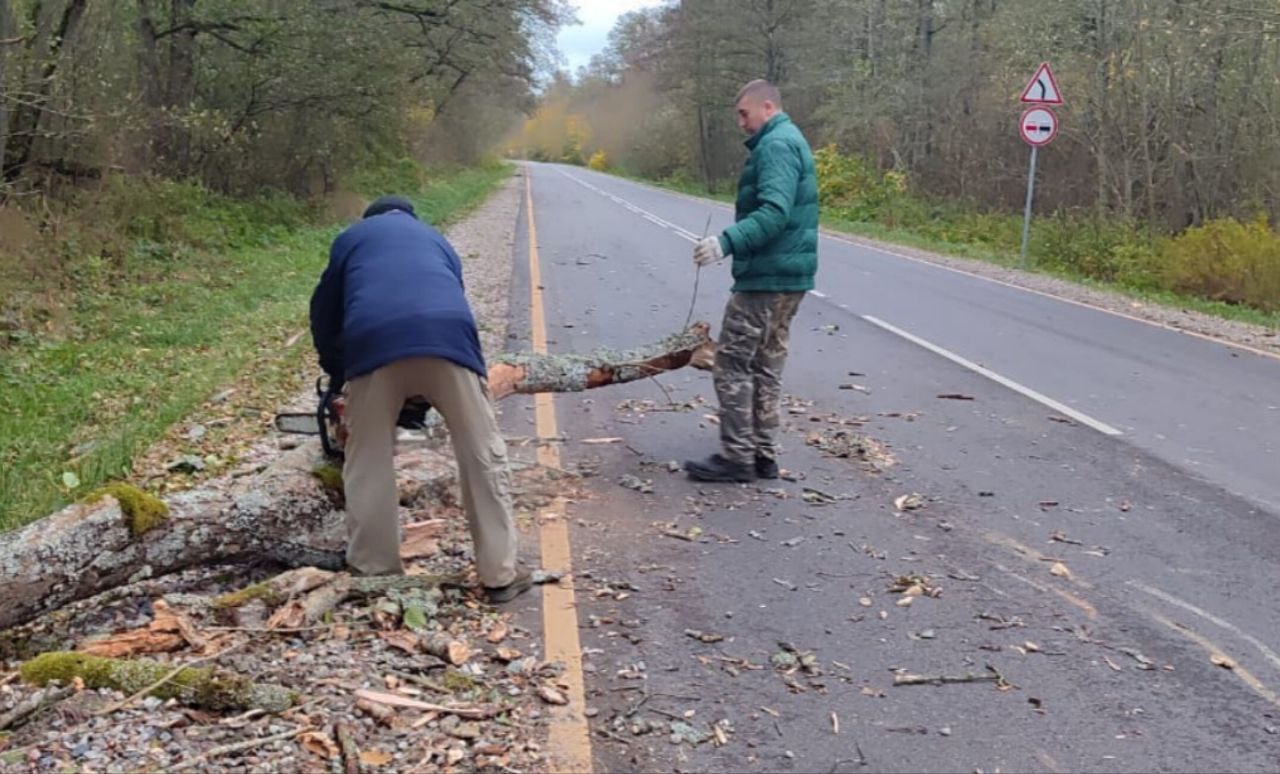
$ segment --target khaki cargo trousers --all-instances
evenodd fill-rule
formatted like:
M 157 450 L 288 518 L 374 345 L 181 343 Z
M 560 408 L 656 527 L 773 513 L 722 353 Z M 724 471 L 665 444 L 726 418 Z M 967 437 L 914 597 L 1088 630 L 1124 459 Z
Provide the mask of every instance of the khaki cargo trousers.
M 517 535 L 513 517 L 505 442 L 498 428 L 485 382 L 473 371 L 446 359 L 421 357 L 396 361 L 349 382 L 346 413 L 349 435 L 345 447 L 344 482 L 348 538 L 347 563 L 353 571 L 365 574 L 393 574 L 402 572 L 398 495 L 394 466 L 394 446 L 397 418 L 405 400 L 416 395 L 426 398 L 445 420 L 457 460 L 462 501 L 474 546 L 479 578 L 486 587 L 504 587 L 515 579 Z

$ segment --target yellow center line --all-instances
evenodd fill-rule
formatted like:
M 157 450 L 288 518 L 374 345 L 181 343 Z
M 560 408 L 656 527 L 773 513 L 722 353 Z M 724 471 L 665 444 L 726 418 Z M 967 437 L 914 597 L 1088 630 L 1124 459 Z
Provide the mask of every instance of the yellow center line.
M 565 501 L 558 497 L 552 504 L 539 510 L 541 564 L 545 570 L 565 573 L 560 583 L 543 585 L 543 614 L 546 660 L 565 664 L 562 682 L 567 689 L 568 706 L 551 708 L 548 735 L 548 752 L 552 772 L 589 772 L 593 769 L 590 739 L 585 713 L 585 695 L 567 519 L 564 515 Z M 547 354 L 546 322 L 531 183 L 531 168 L 524 166 L 528 229 L 532 340 L 534 353 Z M 536 432 L 541 439 L 556 438 L 558 433 L 556 412 L 552 394 L 539 392 L 535 397 Z M 537 450 L 538 464 L 558 469 L 561 464 L 559 449 L 554 443 L 542 443 Z
M 1230 664 L 1230 672 L 1263 698 L 1272 704 L 1280 708 L 1280 696 L 1244 667 L 1235 659 L 1230 657 L 1222 648 L 1205 636 L 1158 613 L 1140 607 L 1148 616 L 1202 647 L 1210 656 L 1225 664 Z

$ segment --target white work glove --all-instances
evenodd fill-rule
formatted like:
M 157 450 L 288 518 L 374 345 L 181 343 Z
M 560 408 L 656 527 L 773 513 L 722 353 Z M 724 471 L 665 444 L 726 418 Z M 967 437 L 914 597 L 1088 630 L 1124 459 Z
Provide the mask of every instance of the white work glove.
M 702 239 L 696 243 L 693 255 L 694 264 L 702 266 L 722 260 L 726 257 L 721 247 L 718 236 L 709 236 Z

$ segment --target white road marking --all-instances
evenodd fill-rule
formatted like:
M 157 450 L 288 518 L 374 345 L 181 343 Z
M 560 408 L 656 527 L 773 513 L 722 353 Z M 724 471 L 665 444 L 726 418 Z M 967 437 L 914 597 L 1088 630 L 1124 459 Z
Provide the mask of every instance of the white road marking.
M 820 291 L 815 289 L 815 290 L 808 291 L 813 295 L 818 298 L 827 298 L 826 294 Z
M 1194 614 L 1234 634 L 1255 647 L 1275 668 L 1280 669 L 1280 657 L 1271 648 L 1231 623 L 1173 595 L 1135 580 L 1128 580 L 1127 584 L 1161 600 L 1169 604 Z
M 1123 435 L 1121 431 L 1021 384 L 973 362 L 965 358 L 871 315 L 861 315 L 861 318 L 885 330 L 909 341 L 1050 408 L 1106 435 L 1118 436 Z
M 640 215 L 643 219 L 670 231 L 678 237 L 695 244 L 699 239 L 694 234 L 666 220 L 623 199 L 562 170 L 556 169 L 560 174 L 576 183 L 613 201 L 633 213 Z

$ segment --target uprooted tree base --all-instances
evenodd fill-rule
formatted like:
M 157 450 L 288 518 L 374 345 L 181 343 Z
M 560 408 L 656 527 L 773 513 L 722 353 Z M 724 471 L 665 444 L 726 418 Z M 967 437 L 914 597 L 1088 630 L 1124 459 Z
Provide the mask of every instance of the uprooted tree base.
M 166 513 L 147 500 L 147 519 L 139 519 L 135 503 L 118 491 L 104 490 L 96 500 L 77 503 L 20 530 L 0 535 L 0 630 L 28 622 L 42 614 L 118 586 L 196 566 L 263 558 L 291 567 L 342 568 L 345 537 L 339 496 L 313 473 L 324 462 L 318 449 L 309 446 L 287 451 L 259 474 L 177 494 L 164 501 Z M 695 352 L 710 345 L 708 324 L 699 323 L 650 345 L 628 350 L 602 350 L 586 355 L 513 354 L 498 358 L 490 372 L 490 391 L 495 400 L 519 393 L 572 392 L 645 378 L 686 366 Z M 429 450 L 414 450 L 400 463 L 400 500 L 406 505 L 444 498 L 453 484 L 455 467 L 449 458 Z

